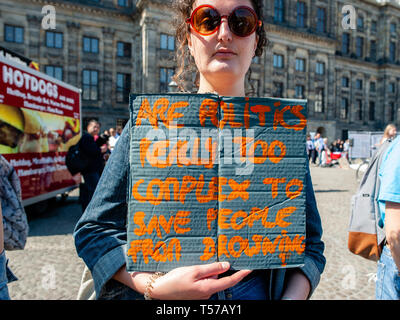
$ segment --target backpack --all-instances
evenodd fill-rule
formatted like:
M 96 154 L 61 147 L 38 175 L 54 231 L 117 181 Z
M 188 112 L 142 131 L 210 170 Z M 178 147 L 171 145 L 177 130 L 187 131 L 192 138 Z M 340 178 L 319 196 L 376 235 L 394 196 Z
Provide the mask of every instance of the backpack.
M 353 253 L 369 260 L 378 261 L 382 251 L 383 243 L 385 236 L 377 199 L 379 194 L 380 182 L 379 175 L 379 168 L 386 150 L 390 144 L 391 140 L 387 140 L 381 145 L 372 157 L 367 169 L 361 181 L 357 193 L 351 198 L 351 214 L 348 233 L 348 249 Z
M 70 147 L 67 153 L 65 162 L 68 169 L 72 176 L 73 175 L 74 175 L 81 172 L 86 169 L 89 163 L 89 160 L 85 154 L 81 151 L 80 146 L 80 142 L 77 143 L 77 144 Z

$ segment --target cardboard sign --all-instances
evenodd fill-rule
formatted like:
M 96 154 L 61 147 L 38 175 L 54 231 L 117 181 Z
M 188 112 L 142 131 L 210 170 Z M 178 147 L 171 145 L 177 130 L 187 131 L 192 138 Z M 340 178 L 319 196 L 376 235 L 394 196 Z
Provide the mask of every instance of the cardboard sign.
M 305 230 L 306 123 L 306 101 L 267 98 L 223 97 L 210 94 L 167 94 L 163 95 L 131 95 L 130 105 L 131 111 L 130 177 L 127 230 L 128 234 L 127 271 L 168 271 L 177 267 L 210 263 L 217 261 L 229 261 L 233 269 L 263 269 L 301 266 L 304 262 Z

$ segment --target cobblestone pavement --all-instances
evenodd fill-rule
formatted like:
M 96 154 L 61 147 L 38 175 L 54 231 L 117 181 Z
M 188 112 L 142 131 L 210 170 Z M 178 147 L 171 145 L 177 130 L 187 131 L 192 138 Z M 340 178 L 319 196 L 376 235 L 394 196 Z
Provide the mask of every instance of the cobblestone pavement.
M 327 261 L 324 272 L 321 277 L 320 283 L 313 295 L 311 299 L 328 300 L 338 299 L 359 300 L 364 300 L 375 299 L 375 288 L 376 262 L 370 261 L 353 254 L 347 249 L 347 233 L 350 214 L 350 206 L 351 196 L 356 192 L 358 185 L 355 178 L 355 170 L 349 169 L 312 167 L 311 171 L 314 189 L 318 207 L 321 217 L 323 229 L 323 240 L 325 244 L 325 256 Z
M 10 295 L 12 299 L 76 299 L 83 268 L 83 263 L 76 253 L 72 236 L 73 229 L 81 214 L 81 210 L 77 200 L 77 192 L 73 192 L 63 205 L 57 204 L 52 207 L 45 213 L 38 216 L 30 217 L 30 232 L 25 249 L 21 251 L 6 251 L 9 261 L 9 265 L 20 280 L 9 284 Z M 320 284 L 312 296 L 313 300 L 352 299 L 374 299 L 375 283 L 372 276 L 376 273 L 376 263 L 351 254 L 347 248 L 347 229 L 349 218 L 349 207 L 351 195 L 356 191 L 355 170 L 349 169 L 312 167 L 311 171 L 315 192 L 324 230 L 323 239 L 326 245 L 325 254 L 327 262 Z

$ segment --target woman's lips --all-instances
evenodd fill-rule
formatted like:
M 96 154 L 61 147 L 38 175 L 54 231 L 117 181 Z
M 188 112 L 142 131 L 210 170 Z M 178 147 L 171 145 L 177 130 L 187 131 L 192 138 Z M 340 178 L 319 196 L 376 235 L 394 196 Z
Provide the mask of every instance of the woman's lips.
M 215 52 L 213 56 L 218 57 L 230 57 L 235 55 L 237 54 L 233 51 L 229 49 L 225 49 L 221 48 L 222 49 L 219 49 Z

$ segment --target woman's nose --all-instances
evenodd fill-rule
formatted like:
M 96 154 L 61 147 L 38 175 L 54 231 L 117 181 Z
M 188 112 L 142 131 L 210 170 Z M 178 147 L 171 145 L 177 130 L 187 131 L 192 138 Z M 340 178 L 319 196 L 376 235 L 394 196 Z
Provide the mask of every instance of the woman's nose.
M 225 42 L 233 40 L 232 39 L 232 33 L 229 27 L 227 18 L 225 17 L 224 16 L 221 20 L 221 23 L 218 32 L 218 40 Z

